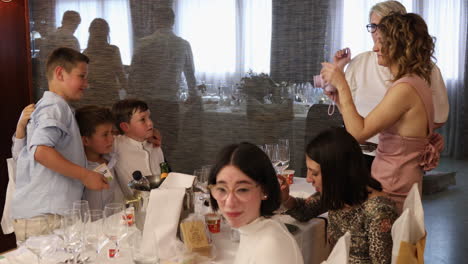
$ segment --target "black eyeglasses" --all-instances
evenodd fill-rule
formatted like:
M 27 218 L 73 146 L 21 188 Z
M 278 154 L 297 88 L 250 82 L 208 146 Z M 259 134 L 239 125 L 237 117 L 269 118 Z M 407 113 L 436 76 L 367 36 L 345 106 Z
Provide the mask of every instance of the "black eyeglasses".
M 373 33 L 377 30 L 378 26 L 378 25 L 374 23 L 371 23 L 366 25 L 367 30 L 369 33 Z

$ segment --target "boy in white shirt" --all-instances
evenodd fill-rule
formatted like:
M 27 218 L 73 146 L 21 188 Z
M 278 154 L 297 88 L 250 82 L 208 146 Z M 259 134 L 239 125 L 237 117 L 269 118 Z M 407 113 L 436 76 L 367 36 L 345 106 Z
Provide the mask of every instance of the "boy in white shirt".
M 133 196 L 132 190 L 128 187 L 128 183 L 132 180 L 132 173 L 138 169 L 144 176 L 155 175 L 160 175 L 160 163 L 164 162 L 164 156 L 161 148 L 156 146 L 148 140 L 152 138 L 154 134 L 153 123 L 150 117 L 150 112 L 147 104 L 143 101 L 135 99 L 125 99 L 117 102 L 112 106 L 112 111 L 116 120 L 115 124 L 121 135 L 115 136 L 114 149 L 119 158 L 115 166 L 115 170 L 117 175 L 125 197 L 129 198 Z

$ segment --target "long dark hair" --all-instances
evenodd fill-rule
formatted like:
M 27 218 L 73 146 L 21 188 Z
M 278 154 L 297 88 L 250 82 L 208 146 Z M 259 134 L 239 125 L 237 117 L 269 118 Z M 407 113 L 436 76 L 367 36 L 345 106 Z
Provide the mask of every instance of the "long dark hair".
M 217 160 L 210 173 L 208 180 L 209 184 L 216 184 L 216 178 L 221 169 L 228 165 L 233 165 L 239 169 L 250 178 L 260 185 L 265 195 L 267 195 L 267 199 L 261 201 L 260 214 L 262 216 L 271 216 L 275 210 L 279 208 L 281 201 L 281 197 L 280 188 L 275 169 L 274 169 L 268 156 L 259 148 L 255 145 L 247 142 L 242 142 L 244 143 L 228 145 L 221 150 L 218 156 Z M 211 205 L 214 210 L 218 210 L 219 207 L 217 202 L 211 195 Z
M 322 188 L 321 199 L 323 207 L 333 210 L 343 208 L 345 204 L 350 205 L 355 205 L 363 203 L 368 197 L 368 186 L 381 191 L 381 186 L 379 182 L 372 178 L 369 170 L 366 164 L 358 142 L 343 128 L 332 128 L 321 132 L 313 139 L 308 144 L 306 148 L 306 156 L 320 164 L 322 179 Z

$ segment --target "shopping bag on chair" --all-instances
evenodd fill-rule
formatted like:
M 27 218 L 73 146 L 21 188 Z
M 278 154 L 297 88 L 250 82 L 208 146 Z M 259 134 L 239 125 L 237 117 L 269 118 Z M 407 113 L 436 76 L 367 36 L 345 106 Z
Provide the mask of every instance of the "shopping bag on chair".
M 415 183 L 408 194 L 403 206 L 403 212 L 400 216 L 394 223 L 392 229 L 393 248 L 392 251 L 392 264 L 417 264 L 424 263 L 424 252 L 426 237 L 426 233 L 424 223 L 424 213 L 417 183 Z

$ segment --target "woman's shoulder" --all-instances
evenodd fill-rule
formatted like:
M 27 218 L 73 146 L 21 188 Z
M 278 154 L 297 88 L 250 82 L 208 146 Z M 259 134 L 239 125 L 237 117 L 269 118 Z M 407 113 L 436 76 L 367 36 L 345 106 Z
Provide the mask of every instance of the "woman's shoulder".
M 392 217 L 397 216 L 395 205 L 395 204 L 391 199 L 384 195 L 371 195 L 363 204 L 364 209 L 367 215 L 371 217 L 383 217 L 387 216 Z

